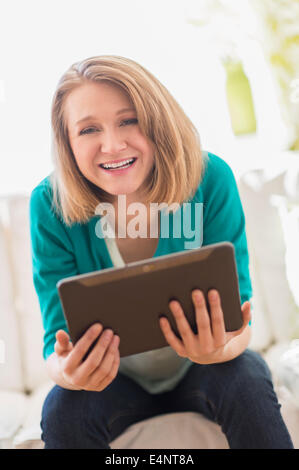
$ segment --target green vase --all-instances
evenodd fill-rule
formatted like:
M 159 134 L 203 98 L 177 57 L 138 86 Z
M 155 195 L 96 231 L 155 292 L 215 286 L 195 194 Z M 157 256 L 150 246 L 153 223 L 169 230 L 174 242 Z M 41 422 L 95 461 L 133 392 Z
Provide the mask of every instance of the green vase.
M 226 62 L 224 65 L 227 77 L 226 80 L 226 92 L 232 128 L 235 135 L 249 134 L 256 132 L 256 121 L 254 107 L 250 85 L 245 73 L 241 62 Z

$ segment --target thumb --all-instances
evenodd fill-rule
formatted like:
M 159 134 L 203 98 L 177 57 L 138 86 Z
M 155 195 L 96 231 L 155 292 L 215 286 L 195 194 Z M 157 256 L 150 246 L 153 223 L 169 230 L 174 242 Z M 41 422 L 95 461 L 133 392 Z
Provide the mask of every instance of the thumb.
M 71 344 L 69 335 L 63 330 L 58 330 L 56 334 L 56 338 L 55 349 L 56 354 L 60 355 L 64 353 L 69 352 L 72 348 L 72 344 Z
M 229 332 L 228 335 L 231 339 L 232 338 L 241 334 L 245 329 L 248 325 L 250 320 L 251 320 L 251 305 L 249 301 L 245 301 L 241 307 L 242 314 L 243 318 L 243 324 L 239 330 L 236 330 L 232 332 Z
M 243 327 L 247 326 L 249 322 L 251 319 L 251 305 L 249 301 L 245 301 L 242 306 L 241 308 L 243 315 Z

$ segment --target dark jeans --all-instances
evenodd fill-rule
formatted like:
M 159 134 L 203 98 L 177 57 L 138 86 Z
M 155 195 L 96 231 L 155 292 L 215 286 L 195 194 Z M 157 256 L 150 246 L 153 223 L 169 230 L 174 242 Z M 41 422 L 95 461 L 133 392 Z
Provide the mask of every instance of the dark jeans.
M 110 449 L 109 444 L 129 426 L 139 421 L 165 413 L 190 411 L 197 412 L 220 425 L 231 449 L 293 449 L 292 441 L 281 416 L 279 404 L 273 387 L 269 368 L 259 354 L 248 349 L 231 361 L 219 364 L 205 365 L 193 364 L 178 385 L 172 391 L 159 394 L 150 394 L 129 378 L 120 373 L 106 389 L 100 392 L 80 391 L 72 391 L 56 386 L 49 393 L 44 403 L 42 415 L 42 437 L 46 449 L 84 448 L 89 449 Z

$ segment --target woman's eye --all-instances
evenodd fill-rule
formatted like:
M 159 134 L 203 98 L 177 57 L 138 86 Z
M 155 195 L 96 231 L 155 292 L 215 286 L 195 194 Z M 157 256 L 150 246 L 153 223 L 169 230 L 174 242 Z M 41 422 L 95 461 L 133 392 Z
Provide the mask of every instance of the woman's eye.
M 139 121 L 135 118 L 134 118 L 132 119 L 131 119 L 123 121 L 124 124 L 127 125 L 131 124 L 135 124 Z
M 80 135 L 90 134 L 95 132 L 99 129 L 92 127 L 88 127 L 90 128 L 86 128 L 81 131 L 80 130 Z M 135 118 L 131 119 L 125 120 L 121 122 L 121 125 L 126 125 L 137 124 L 138 122 L 139 121 Z
M 90 128 L 92 127 L 84 129 L 81 131 L 80 130 L 80 135 L 87 134 L 89 134 L 97 130 L 94 128 Z

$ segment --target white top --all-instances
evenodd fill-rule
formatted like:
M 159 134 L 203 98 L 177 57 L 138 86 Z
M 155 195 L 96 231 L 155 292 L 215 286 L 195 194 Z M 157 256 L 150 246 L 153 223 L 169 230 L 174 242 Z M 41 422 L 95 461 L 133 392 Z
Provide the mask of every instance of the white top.
M 192 363 L 189 359 L 180 357 L 169 345 L 160 349 L 124 357 L 120 359 L 120 364 L 119 371 L 125 375 L 131 378 L 149 392 L 155 394 L 165 392 L 173 389 L 178 383 L 188 370 Z M 126 265 L 120 253 L 114 238 L 104 238 L 112 261 L 115 267 L 122 267 Z

